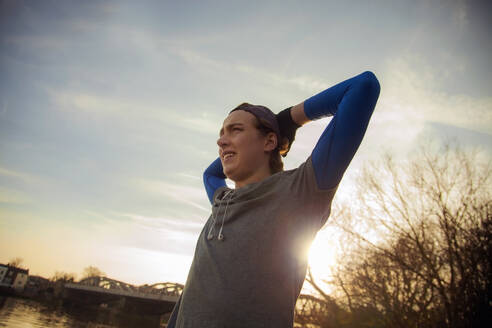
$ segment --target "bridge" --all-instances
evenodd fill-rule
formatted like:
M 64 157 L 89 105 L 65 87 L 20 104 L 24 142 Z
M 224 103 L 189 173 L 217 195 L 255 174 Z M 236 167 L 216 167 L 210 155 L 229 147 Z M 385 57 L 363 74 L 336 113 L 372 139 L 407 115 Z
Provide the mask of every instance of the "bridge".
M 66 304 L 74 303 L 88 306 L 137 314 L 142 315 L 168 315 L 172 310 L 179 297 L 182 292 L 184 286 L 180 284 L 167 282 L 150 285 L 135 286 L 130 284 L 105 277 L 89 277 L 77 283 L 65 283 L 63 292 L 64 302 Z M 295 310 L 297 324 L 317 324 L 321 326 L 325 325 L 328 320 L 332 319 L 337 307 L 336 303 L 321 299 L 315 296 L 302 294 L 298 298 Z
M 171 312 L 181 293 L 184 286 L 180 284 L 167 282 L 150 285 L 136 286 L 130 284 L 105 277 L 96 276 L 84 279 L 77 283 L 65 283 L 63 287 L 63 296 L 65 304 L 77 303 L 94 307 L 114 309 L 143 314 L 162 314 Z

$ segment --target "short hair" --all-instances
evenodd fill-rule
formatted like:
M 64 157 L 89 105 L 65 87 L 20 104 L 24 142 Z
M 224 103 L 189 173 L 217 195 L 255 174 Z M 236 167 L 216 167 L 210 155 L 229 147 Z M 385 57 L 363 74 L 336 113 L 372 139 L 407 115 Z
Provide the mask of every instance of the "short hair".
M 273 131 L 269 126 L 268 122 L 263 122 L 264 120 L 255 116 L 255 126 L 259 131 L 261 135 L 266 136 L 271 132 L 277 136 L 277 147 L 270 152 L 269 165 L 271 174 L 275 174 L 275 173 L 283 171 L 283 167 L 284 165 L 282 160 L 281 153 L 284 153 L 288 147 L 289 142 L 287 138 L 284 137 L 282 138 Z

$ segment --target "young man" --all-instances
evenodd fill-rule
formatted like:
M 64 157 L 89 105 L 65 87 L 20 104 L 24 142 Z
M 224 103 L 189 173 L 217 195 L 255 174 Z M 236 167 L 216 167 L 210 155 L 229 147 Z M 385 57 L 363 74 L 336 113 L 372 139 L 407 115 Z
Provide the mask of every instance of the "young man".
M 170 318 L 168 327 L 249 327 L 292 327 L 294 322 L 294 308 L 305 278 L 307 267 L 307 249 L 330 215 L 331 203 L 340 180 L 362 140 L 380 92 L 379 82 L 373 73 L 367 71 L 335 85 L 297 105 L 286 109 L 275 116 L 267 107 L 244 103 L 232 110 L 224 122 L 217 142 L 220 156 L 204 172 L 205 187 L 212 206 L 212 213 L 200 234 L 186 284 Z M 280 155 L 286 156 L 295 137 L 296 129 L 306 123 L 326 116 L 333 116 L 309 157 L 296 169 L 284 171 Z M 228 188 L 224 182 L 226 177 L 235 182 L 235 189 Z

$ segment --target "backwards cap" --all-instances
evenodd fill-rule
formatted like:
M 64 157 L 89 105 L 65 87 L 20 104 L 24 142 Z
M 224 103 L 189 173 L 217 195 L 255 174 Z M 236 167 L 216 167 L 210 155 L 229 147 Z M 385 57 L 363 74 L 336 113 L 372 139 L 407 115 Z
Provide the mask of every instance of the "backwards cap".
M 252 114 L 259 119 L 263 119 L 267 123 L 267 127 L 271 128 L 277 135 L 279 141 L 281 136 L 279 127 L 276 116 L 271 110 L 264 106 L 260 105 L 255 105 L 247 103 L 243 103 L 232 110 L 231 110 L 229 114 L 237 110 L 243 110 L 248 112 Z

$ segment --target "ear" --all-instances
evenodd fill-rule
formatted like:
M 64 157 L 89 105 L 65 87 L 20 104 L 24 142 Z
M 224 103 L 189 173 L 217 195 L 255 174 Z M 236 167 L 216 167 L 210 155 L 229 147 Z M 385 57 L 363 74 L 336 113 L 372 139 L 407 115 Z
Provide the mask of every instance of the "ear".
M 278 143 L 277 137 L 275 133 L 271 132 L 269 132 L 265 138 L 264 149 L 265 152 L 269 152 L 274 150 L 277 147 Z

